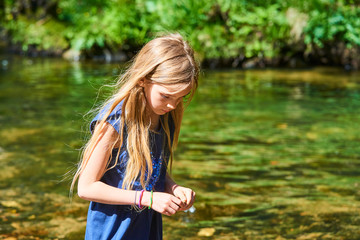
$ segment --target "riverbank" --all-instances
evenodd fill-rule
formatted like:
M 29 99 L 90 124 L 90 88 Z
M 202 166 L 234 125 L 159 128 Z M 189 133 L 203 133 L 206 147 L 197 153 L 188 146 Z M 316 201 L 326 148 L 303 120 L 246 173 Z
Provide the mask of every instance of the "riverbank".
M 61 0 L 49 1 L 23 1 L 2 2 L 3 8 L 0 7 L 0 37 L 7 43 L 6 47 L 10 52 L 31 56 L 59 56 L 78 61 L 84 59 L 107 62 L 127 61 L 147 42 L 157 36 L 172 32 L 179 32 L 190 42 L 203 66 L 210 68 L 236 68 L 299 67 L 319 65 L 334 66 L 341 66 L 346 70 L 360 69 L 360 23 L 357 18 L 360 14 L 360 6 L 352 1 L 343 1 L 293 0 L 287 1 L 275 0 L 271 1 L 191 0 L 176 1 L 178 0 L 161 1 L 141 0 L 133 2 L 105 0 L 100 2 L 94 1 Z
M 324 58 L 318 59 L 313 56 L 306 56 L 299 54 L 296 55 L 280 57 L 272 59 L 252 58 L 230 58 L 226 59 L 222 58 L 216 59 L 204 59 L 200 62 L 202 69 L 256 69 L 277 68 L 281 69 L 285 68 L 294 69 L 300 69 L 318 67 L 332 67 L 341 68 L 347 71 L 355 71 L 359 70 L 359 64 L 356 62 L 352 64 L 349 60 L 345 65 L 339 61 L 335 61 Z M 19 46 L 15 46 L 5 47 L 3 44 L 0 48 L 0 52 L 2 55 L 0 60 L 6 60 L 12 56 L 38 59 L 36 58 L 55 58 L 60 59 L 62 58 L 69 61 L 80 62 L 87 61 L 101 63 L 120 63 L 120 64 L 128 62 L 133 57 L 136 50 L 129 52 L 120 51 L 113 53 L 106 49 L 91 53 L 72 50 L 61 51 L 61 50 L 53 52 L 51 51 L 40 51 L 35 48 L 29 50 L 25 52 L 21 50 Z

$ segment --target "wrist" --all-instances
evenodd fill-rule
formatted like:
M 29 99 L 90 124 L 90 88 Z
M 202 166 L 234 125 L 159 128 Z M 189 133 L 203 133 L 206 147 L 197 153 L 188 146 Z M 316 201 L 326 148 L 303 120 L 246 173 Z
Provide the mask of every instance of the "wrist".
M 173 194 L 175 190 L 178 186 L 179 188 L 179 185 L 175 183 L 171 186 L 171 191 Z
M 173 194 L 175 189 L 180 185 L 176 184 L 176 182 L 172 181 L 167 183 L 165 191 L 170 194 Z
M 150 204 L 151 192 L 145 191 L 144 191 L 141 201 L 141 206 L 143 206 L 148 207 Z
M 173 194 L 173 190 L 174 190 L 176 185 L 177 185 L 175 181 L 168 175 L 168 172 L 167 174 L 165 184 L 165 191 L 170 194 Z

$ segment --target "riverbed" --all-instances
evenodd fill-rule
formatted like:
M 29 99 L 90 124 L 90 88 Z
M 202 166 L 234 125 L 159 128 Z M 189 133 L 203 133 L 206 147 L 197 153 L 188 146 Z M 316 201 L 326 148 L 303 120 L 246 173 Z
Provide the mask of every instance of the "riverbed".
M 199 88 L 193 101 L 185 112 L 180 138 L 172 173 L 173 178 L 180 184 L 196 190 L 196 202 L 191 211 L 179 213 L 171 217 L 164 217 L 164 239 L 360 239 L 360 129 L 360 73 L 335 68 L 315 67 L 304 69 L 225 70 L 203 70 L 199 82 Z M 112 84 L 125 67 L 120 64 L 105 64 L 90 62 L 69 62 L 58 59 L 34 59 L 0 55 L 0 239 L 83 239 L 88 203 L 75 195 L 69 198 L 69 187 L 72 175 L 78 161 L 81 148 L 89 137 L 88 124 L 93 115 L 89 111 L 97 106 L 112 91 L 105 84 Z

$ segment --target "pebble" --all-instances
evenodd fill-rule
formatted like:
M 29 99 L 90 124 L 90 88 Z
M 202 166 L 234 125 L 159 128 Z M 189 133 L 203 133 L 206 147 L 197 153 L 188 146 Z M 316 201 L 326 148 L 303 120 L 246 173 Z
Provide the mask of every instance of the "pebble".
M 200 230 L 197 235 L 199 236 L 210 237 L 214 235 L 215 231 L 215 229 L 213 228 L 204 228 L 200 229 Z

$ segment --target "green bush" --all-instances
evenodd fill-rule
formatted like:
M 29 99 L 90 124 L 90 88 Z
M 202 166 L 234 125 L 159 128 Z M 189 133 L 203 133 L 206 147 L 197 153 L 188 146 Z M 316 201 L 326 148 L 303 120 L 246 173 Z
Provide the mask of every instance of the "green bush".
M 322 9 L 316 9 L 310 12 L 310 18 L 308 24 L 305 29 L 305 44 L 315 43 L 318 47 L 324 47 L 324 43 L 333 42 L 345 42 L 348 48 L 360 46 L 360 9 L 353 6 L 339 6 L 335 7 L 330 5 L 328 5 L 326 10 Z
M 77 50 L 90 52 L 94 49 L 108 49 L 113 52 L 119 51 L 134 52 L 155 36 L 163 33 L 176 31 L 181 33 L 190 41 L 201 60 L 214 59 L 251 59 L 266 60 L 286 58 L 300 52 L 312 51 L 313 47 L 322 48 L 341 43 L 353 51 L 358 51 L 360 44 L 360 6 L 352 0 L 291 0 L 287 1 L 273 0 L 236 0 L 101 0 L 55 0 L 43 1 L 43 5 L 27 6 L 26 1 L 14 0 L 4 0 L 0 15 L 0 20 L 3 34 L 7 35 L 12 43 L 21 44 L 24 51 L 30 46 L 34 46 L 41 50 L 64 50 L 70 48 Z

